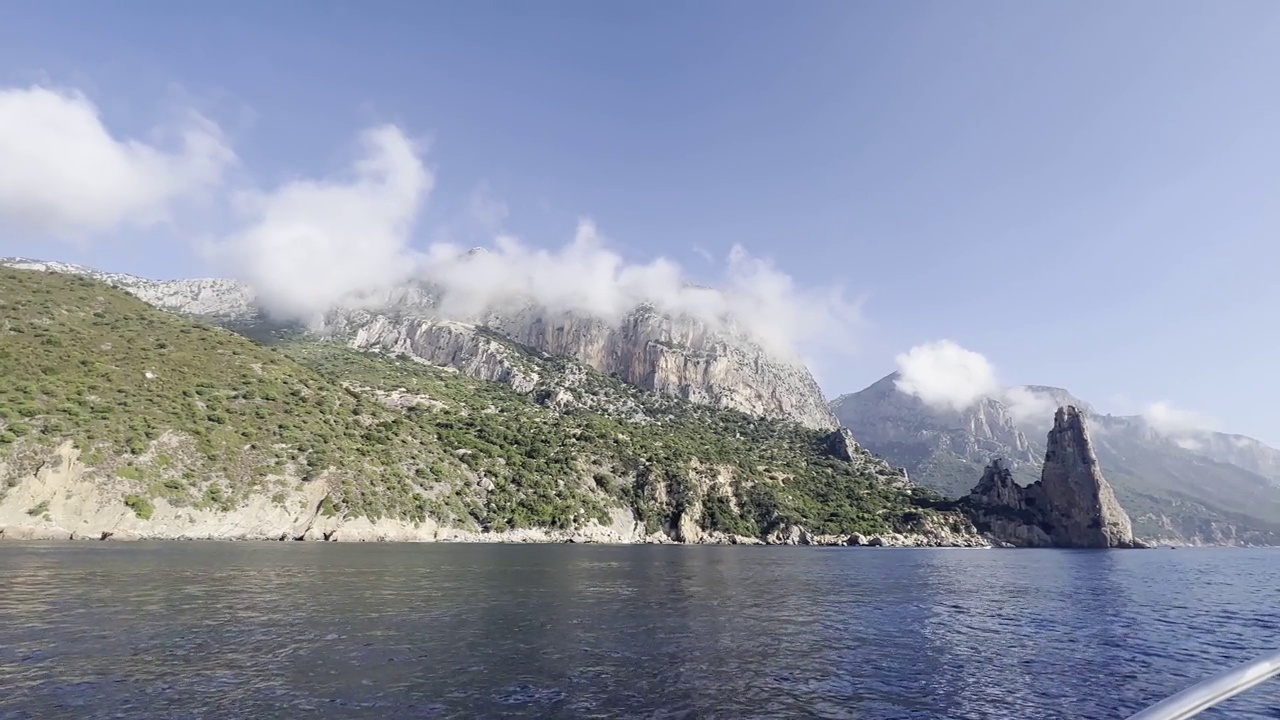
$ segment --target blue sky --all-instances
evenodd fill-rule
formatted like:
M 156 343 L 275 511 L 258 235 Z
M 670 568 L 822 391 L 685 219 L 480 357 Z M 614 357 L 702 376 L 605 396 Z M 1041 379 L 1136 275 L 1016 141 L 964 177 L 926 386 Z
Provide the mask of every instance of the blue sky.
M 695 277 L 714 279 L 735 243 L 772 262 L 802 289 L 840 284 L 864 301 L 855 352 L 820 358 L 819 375 L 829 395 L 857 390 L 894 369 L 896 355 L 920 344 L 948 338 L 994 362 L 1001 382 L 1061 385 L 1108 411 L 1135 412 L 1156 400 L 1215 419 L 1222 428 L 1280 444 L 1280 344 L 1273 315 L 1280 309 L 1280 92 L 1280 4 L 1272 2 L 692 2 L 274 2 L 162 3 L 10 2 L 0 9 L 0 88 L 59 87 L 83 92 L 113 136 L 145 138 L 165 118 L 192 108 L 217 124 L 237 159 L 224 182 L 266 188 L 301 177 L 323 177 L 347 167 L 358 132 L 390 122 L 424 143 L 435 185 L 412 236 L 423 247 L 442 232 L 472 239 L 476 198 L 506 206 L 504 225 L 532 246 L 559 247 L 586 215 L 629 262 L 671 257 Z M 184 223 L 59 243 L 0 218 L 0 253 L 53 257 L 156 277 L 207 271 L 186 234 L 219 233 L 228 222 L 217 204 L 193 210 Z

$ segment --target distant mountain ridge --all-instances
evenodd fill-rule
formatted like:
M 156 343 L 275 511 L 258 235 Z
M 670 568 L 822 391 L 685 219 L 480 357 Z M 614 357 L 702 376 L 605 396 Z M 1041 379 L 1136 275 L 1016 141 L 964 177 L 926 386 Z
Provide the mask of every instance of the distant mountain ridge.
M 508 339 L 553 356 L 570 357 L 635 386 L 719 408 L 737 410 L 762 417 L 790 420 L 814 429 L 832 429 L 838 425 L 815 379 L 803 365 L 775 358 L 746 336 L 712 329 L 692 317 L 663 315 L 646 306 L 637 307 L 615 324 L 580 313 L 550 311 L 537 306 L 487 310 L 473 317 L 450 317 L 437 310 L 437 290 L 424 283 L 408 283 L 360 298 L 349 306 L 335 307 L 306 322 L 276 323 L 258 308 L 253 288 L 236 280 L 210 278 L 157 281 L 120 273 L 106 273 L 74 264 L 22 258 L 0 258 L 0 266 L 87 276 L 118 287 L 161 309 L 208 318 L 251 336 L 284 332 L 334 335 L 358 349 L 375 349 L 414 356 L 436 365 L 452 367 L 482 379 L 504 382 L 522 390 L 536 382 L 512 363 L 510 349 L 498 340 Z
M 1253 542 L 1280 542 L 1280 451 L 1248 437 L 1203 431 L 1187 437 L 1165 436 L 1142 417 L 1105 415 L 1064 389 L 1040 384 L 1008 388 L 997 397 L 983 397 L 963 411 L 938 410 L 897 389 L 895 372 L 859 392 L 839 396 L 832 403 L 833 412 L 866 448 L 907 469 L 915 481 L 954 497 L 966 493 L 994 457 L 1004 458 L 1016 480 L 1025 485 L 1039 478 L 1046 433 L 1053 423 L 1052 407 L 1073 405 L 1081 409 L 1092 428 L 1098 457 L 1139 537 L 1180 539 L 1192 543 L 1233 544 Z

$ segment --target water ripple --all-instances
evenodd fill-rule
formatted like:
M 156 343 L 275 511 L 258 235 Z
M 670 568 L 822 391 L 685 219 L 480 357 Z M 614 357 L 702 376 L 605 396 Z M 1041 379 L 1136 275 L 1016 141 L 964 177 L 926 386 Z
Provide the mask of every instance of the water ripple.
M 740 548 L 665 548 L 330 545 L 294 543 L 7 544 L 0 551 L 0 718 L 416 717 L 965 719 L 1122 717 L 1217 670 L 1280 646 L 1280 552 L 1263 550 L 1186 550 L 1173 552 L 985 552 Z M 1263 686 L 1203 717 L 1280 718 L 1280 686 Z

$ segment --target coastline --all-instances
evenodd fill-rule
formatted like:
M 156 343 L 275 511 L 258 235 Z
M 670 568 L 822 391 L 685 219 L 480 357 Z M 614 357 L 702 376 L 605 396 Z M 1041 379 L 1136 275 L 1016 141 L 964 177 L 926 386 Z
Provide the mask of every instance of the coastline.
M 326 504 L 329 489 L 324 481 L 303 482 L 287 475 L 266 477 L 263 490 L 246 498 L 234 508 L 175 503 L 164 497 L 146 497 L 145 502 L 129 506 L 130 494 L 143 488 L 117 479 L 104 482 L 79 460 L 79 453 L 68 440 L 33 473 L 23 476 L 0 497 L 0 540 L 235 540 L 368 542 L 563 543 L 635 545 L 643 544 L 864 546 L 869 547 L 989 547 L 992 543 L 971 528 L 958 531 L 928 521 L 915 533 L 816 535 L 799 526 L 784 527 L 760 539 L 704 530 L 686 514 L 676 524 L 651 533 L 626 508 L 612 508 L 607 524 L 591 519 L 575 530 L 533 528 L 488 532 L 446 526 L 430 518 L 417 522 L 389 518 L 345 517 Z
M 0 526 L 0 542 L 62 541 L 269 542 L 333 542 L 487 544 L 584 544 L 626 546 L 653 545 L 691 546 L 781 546 L 816 547 L 994 549 L 994 545 L 979 537 L 962 537 L 952 541 L 934 536 L 901 534 L 837 536 L 812 536 L 797 527 L 798 533 L 777 533 L 765 539 L 706 532 L 696 539 L 678 539 L 661 532 L 644 535 L 622 536 L 601 525 L 575 531 L 524 529 L 500 532 L 480 532 L 437 527 L 429 532 L 426 527 L 412 529 L 397 521 L 373 523 L 359 517 L 356 522 L 323 534 L 307 533 L 292 536 L 289 532 L 173 533 L 152 532 L 145 528 L 90 531 L 73 531 L 55 524 L 29 524 Z

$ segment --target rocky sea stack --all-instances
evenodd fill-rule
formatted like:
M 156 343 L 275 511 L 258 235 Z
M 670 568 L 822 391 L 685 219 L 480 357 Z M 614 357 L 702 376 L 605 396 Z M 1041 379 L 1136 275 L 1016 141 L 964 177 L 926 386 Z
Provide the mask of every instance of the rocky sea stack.
M 1134 538 L 1129 517 L 1119 503 L 1101 471 L 1083 415 L 1075 405 L 1058 408 L 1047 438 L 1047 448 L 1041 479 L 1026 487 L 1018 486 L 1006 462 L 995 458 L 986 468 L 980 481 L 964 500 L 977 527 L 1001 542 L 1022 547 L 1103 548 L 1133 548 L 1146 546 Z

